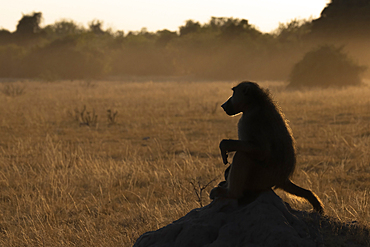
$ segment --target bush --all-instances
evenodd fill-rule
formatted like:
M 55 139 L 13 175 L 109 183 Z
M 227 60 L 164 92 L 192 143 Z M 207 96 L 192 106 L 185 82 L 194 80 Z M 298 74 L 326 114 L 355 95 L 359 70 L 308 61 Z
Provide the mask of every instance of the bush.
M 99 47 L 95 47 L 83 39 L 85 37 L 68 36 L 63 38 L 57 39 L 43 46 L 35 48 L 27 54 L 23 60 L 23 65 L 22 70 L 24 73 L 23 77 L 40 78 L 49 81 L 60 79 L 83 79 L 100 78 L 104 76 L 109 69 L 108 63 L 104 53 Z M 85 38 L 89 41 L 89 37 Z
M 325 45 L 305 54 L 302 60 L 295 64 L 291 72 L 289 80 L 290 81 L 289 88 L 318 87 L 322 88 L 333 87 L 355 86 L 361 84 L 361 75 L 367 68 L 359 65 L 352 60 L 342 51 L 344 47 L 337 48 L 330 45 Z

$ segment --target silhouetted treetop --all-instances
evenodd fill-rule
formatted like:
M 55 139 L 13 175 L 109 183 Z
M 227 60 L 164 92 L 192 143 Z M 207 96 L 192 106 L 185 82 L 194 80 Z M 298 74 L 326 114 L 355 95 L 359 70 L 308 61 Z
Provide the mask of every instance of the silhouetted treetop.
M 311 21 L 307 20 L 299 20 L 295 19 L 290 22 L 285 24 L 284 23 L 280 23 L 278 28 L 275 31 L 279 41 L 283 43 L 288 42 L 295 42 L 299 41 L 304 38 L 305 38 L 306 35 L 310 33 L 311 29 Z
M 30 15 L 22 15 L 24 16 L 20 19 L 16 28 L 16 33 L 23 35 L 31 35 L 40 32 L 41 28 L 40 29 L 40 25 L 42 18 L 42 13 L 40 12 L 35 12 Z
M 0 29 L 0 44 L 2 43 L 6 43 L 11 40 L 11 34 L 12 36 L 11 32 L 5 29 Z
M 44 29 L 49 35 L 51 35 L 55 34 L 57 36 L 65 36 L 69 35 L 78 34 L 82 33 L 84 30 L 84 28 L 77 25 L 74 21 L 70 20 L 60 20 L 51 25 L 46 26 Z
M 187 20 L 185 26 L 180 26 L 179 31 L 181 36 L 191 33 L 195 33 L 201 30 L 201 26 L 199 22 L 195 22 L 192 20 Z
M 238 37 L 246 37 L 254 39 L 262 35 L 262 33 L 253 26 L 249 24 L 248 20 L 244 19 L 231 18 L 221 17 L 212 17 L 210 21 L 202 25 L 198 22 L 191 20 L 187 20 L 185 25 L 179 27 L 180 37 L 189 34 L 193 34 L 200 33 L 204 34 L 206 33 L 210 34 L 211 33 L 215 34 L 223 39 L 229 40 Z
M 94 20 L 89 23 L 89 30 L 98 35 L 101 35 L 105 33 L 102 29 L 103 22 L 99 20 Z
M 323 10 L 319 18 L 313 21 L 313 32 L 321 35 L 332 36 L 330 35 L 343 36 L 349 35 L 354 36 L 360 36 L 369 35 L 370 25 L 370 0 L 332 0 Z
M 158 37 L 156 41 L 156 44 L 160 46 L 165 46 L 172 40 L 177 37 L 177 33 L 172 31 L 170 31 L 166 29 L 158 31 L 157 30 L 156 34 Z
M 210 26 L 212 30 L 218 30 L 221 32 L 221 36 L 230 38 L 245 34 L 248 34 L 249 36 L 256 37 L 263 34 L 259 31 L 253 26 L 249 24 L 248 20 L 244 19 L 239 19 L 220 17 L 212 17 L 210 21 L 206 26 Z

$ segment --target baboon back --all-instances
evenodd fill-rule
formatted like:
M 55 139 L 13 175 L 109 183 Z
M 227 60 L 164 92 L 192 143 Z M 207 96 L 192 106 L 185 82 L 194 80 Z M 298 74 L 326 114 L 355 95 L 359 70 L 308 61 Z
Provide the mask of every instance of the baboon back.
M 288 124 L 278 105 L 272 99 L 268 91 L 262 89 L 257 85 L 256 87 L 252 87 L 253 91 L 249 91 L 248 94 L 254 94 L 253 101 L 250 104 L 251 106 L 246 113 L 243 113 L 238 125 L 238 129 L 239 139 L 243 140 L 247 140 L 257 146 L 268 149 L 270 154 L 263 162 L 255 160 L 263 167 L 268 167 L 273 175 L 271 179 L 275 180 L 276 185 L 283 183 L 292 176 L 294 171 L 296 162 L 295 153 L 295 142 Z

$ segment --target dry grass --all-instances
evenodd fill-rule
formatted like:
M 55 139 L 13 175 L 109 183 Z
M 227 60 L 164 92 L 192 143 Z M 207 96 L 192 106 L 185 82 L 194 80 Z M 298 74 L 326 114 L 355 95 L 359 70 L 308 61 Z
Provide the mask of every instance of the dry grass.
M 200 205 L 192 184 L 203 186 L 217 178 L 203 193 L 202 204 L 208 203 L 208 191 L 221 180 L 224 168 L 218 150 L 219 141 L 224 138 L 236 138 L 236 125 L 238 118 L 228 118 L 218 105 L 230 95 L 233 83 L 216 82 L 210 83 L 178 83 L 174 82 L 142 83 L 96 82 L 94 87 L 85 87 L 77 82 L 44 83 L 28 82 L 25 88 L 26 93 L 14 98 L 0 93 L 0 246 L 131 246 L 142 233 L 160 228 Z M 298 154 L 298 167 L 293 180 L 300 185 L 314 190 L 325 204 L 327 214 L 344 221 L 355 221 L 368 225 L 370 221 L 369 191 L 370 183 L 370 87 L 354 88 L 346 90 L 330 90 L 299 92 L 282 91 L 282 83 L 261 83 L 270 88 L 290 121 L 297 142 Z M 82 124 L 77 112 L 81 112 L 84 107 L 98 116 L 96 124 L 89 126 Z M 286 196 L 281 192 L 281 196 L 295 208 L 311 210 L 310 205 Z M 117 112 L 114 125 L 109 121 L 108 111 Z

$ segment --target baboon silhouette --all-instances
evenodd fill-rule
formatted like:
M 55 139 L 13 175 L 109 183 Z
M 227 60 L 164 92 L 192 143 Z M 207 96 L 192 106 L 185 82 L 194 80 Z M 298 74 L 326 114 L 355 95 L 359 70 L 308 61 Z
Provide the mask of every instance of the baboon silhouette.
M 310 202 L 315 210 L 322 214 L 324 209 L 320 200 L 312 191 L 304 189 L 294 184 L 290 179 L 294 171 L 296 162 L 295 149 L 295 142 L 290 128 L 285 117 L 280 108 L 272 99 L 268 90 L 260 88 L 259 85 L 253 82 L 242 82 L 233 88 L 233 95 L 221 106 L 230 117 L 242 112 L 238 125 L 238 140 L 225 139 L 220 142 L 220 150 L 224 164 L 228 163 L 228 153 L 236 151 L 234 155 L 232 163 L 225 172 L 226 182 L 221 182 L 218 187 L 214 188 L 210 194 L 210 198 L 214 199 L 218 197 L 231 198 L 237 199 L 241 202 L 249 202 L 258 196 L 261 192 L 275 188 L 279 188 L 293 195 L 304 198 Z

